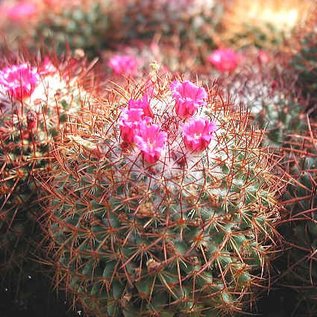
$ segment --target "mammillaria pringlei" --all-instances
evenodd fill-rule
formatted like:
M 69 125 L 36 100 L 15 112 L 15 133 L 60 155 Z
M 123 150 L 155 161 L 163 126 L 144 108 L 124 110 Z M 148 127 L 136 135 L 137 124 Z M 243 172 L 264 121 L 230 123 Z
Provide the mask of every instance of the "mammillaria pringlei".
M 214 86 L 208 89 L 189 81 L 173 80 L 166 77 L 149 80 L 142 89 L 129 84 L 118 93 L 117 109 L 107 119 L 96 116 L 64 137 L 65 142 L 54 152 L 58 159 L 52 169 L 51 178 L 43 185 L 47 191 L 46 220 L 43 224 L 49 245 L 48 250 L 53 257 L 51 261 L 56 269 L 56 286 L 67 290 L 86 312 L 98 317 L 113 316 L 213 316 L 221 314 L 232 315 L 243 310 L 246 303 L 253 300 L 250 291 L 264 276 L 275 235 L 274 225 L 279 216 L 276 196 L 284 185 L 282 177 L 273 176 L 272 168 L 276 168 L 271 154 L 260 148 L 262 132 L 253 130 L 244 111 L 237 111 L 223 99 Z M 103 128 L 91 133 L 91 123 L 103 122 Z

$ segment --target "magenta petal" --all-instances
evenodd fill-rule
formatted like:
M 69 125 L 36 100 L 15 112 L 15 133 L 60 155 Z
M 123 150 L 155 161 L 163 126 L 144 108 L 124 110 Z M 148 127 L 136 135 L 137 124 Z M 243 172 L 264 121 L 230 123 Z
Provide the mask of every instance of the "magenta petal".
M 183 138 L 185 146 L 189 151 L 196 152 L 200 152 L 206 149 L 213 137 L 212 133 L 215 131 L 216 127 L 215 123 L 211 121 L 207 120 L 203 118 L 195 118 L 191 119 L 183 125 Z
M 184 81 L 182 84 L 178 81 L 174 81 L 170 86 L 172 93 L 172 95 L 175 100 L 175 111 L 177 115 L 181 118 L 185 119 L 194 115 L 198 108 L 205 105 L 205 100 L 207 97 L 207 93 L 205 89 L 197 86 L 193 83 L 189 81 Z
M 135 141 L 136 145 L 141 152 L 145 160 L 150 163 L 154 163 L 158 161 L 160 157 L 160 153 L 161 153 L 164 147 L 167 137 L 166 132 L 161 131 L 159 126 L 155 124 L 147 125 L 143 122 L 141 122 L 140 127 L 135 137 Z
M 233 50 L 231 49 L 219 49 L 214 51 L 211 55 L 209 55 L 207 59 L 218 71 L 223 72 L 230 72 L 236 69 L 238 65 L 240 62 L 240 55 Z
M 109 60 L 108 65 L 116 75 L 121 75 L 132 76 L 136 75 L 138 66 L 138 62 L 136 58 L 137 57 L 126 55 L 115 55 Z
M 5 68 L 0 71 L 0 86 L 2 86 L 5 92 L 9 94 L 14 98 L 19 100 L 24 98 L 30 96 L 40 79 L 37 69 L 27 64 L 21 64 L 19 65 L 14 65 Z

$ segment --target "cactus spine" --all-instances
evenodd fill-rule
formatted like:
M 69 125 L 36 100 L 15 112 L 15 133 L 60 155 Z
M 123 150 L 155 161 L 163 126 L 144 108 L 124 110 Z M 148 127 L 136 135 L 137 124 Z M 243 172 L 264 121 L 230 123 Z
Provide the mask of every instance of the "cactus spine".
M 0 210 L 0 269 L 11 269 L 25 261 L 28 248 L 22 241 L 30 238 L 35 225 L 34 218 L 39 208 L 35 201 L 37 194 L 34 178 L 39 173 L 46 173 L 49 168 L 49 150 L 52 143 L 56 140 L 66 121 L 70 119 L 81 108 L 88 105 L 93 99 L 80 85 L 80 77 L 86 69 L 83 63 L 71 58 L 55 67 L 50 59 L 46 58 L 35 66 L 28 62 L 17 64 L 9 64 L 0 70 L 1 90 L 0 141 Z
M 56 285 L 72 294 L 75 302 L 79 302 L 86 312 L 96 316 L 217 316 L 242 312 L 246 303 L 251 300 L 250 290 L 264 278 L 275 233 L 274 225 L 279 216 L 276 197 L 284 183 L 272 174 L 271 156 L 260 147 L 261 133 L 253 130 L 244 113 L 233 111 L 231 106 L 221 98 L 214 87 L 207 91 L 191 82 L 172 81 L 168 78 L 156 79 L 146 90 L 128 88 L 119 94 L 128 98 L 117 103 L 113 114 L 105 118 L 95 117 L 90 121 L 100 128 L 92 134 L 89 122 L 63 137 L 67 141 L 54 151 L 57 160 L 52 169 L 49 181 L 42 183 L 47 191 L 45 208 L 47 221 L 43 223 L 56 271 Z
M 292 175 L 294 179 L 293 183 L 289 184 L 286 191 L 283 204 L 287 211 L 279 228 L 285 239 L 285 254 L 281 260 L 277 262 L 279 270 L 282 270 L 277 283 L 283 286 L 294 290 L 297 294 L 296 316 L 307 316 L 311 317 L 315 316 L 317 311 L 316 300 L 317 273 L 316 258 L 316 211 L 317 201 L 316 197 L 317 181 L 317 154 L 316 150 L 317 126 L 309 121 L 309 129 L 306 129 L 306 134 L 299 135 L 295 133 L 284 146 L 284 151 L 287 153 L 285 165 L 286 170 Z

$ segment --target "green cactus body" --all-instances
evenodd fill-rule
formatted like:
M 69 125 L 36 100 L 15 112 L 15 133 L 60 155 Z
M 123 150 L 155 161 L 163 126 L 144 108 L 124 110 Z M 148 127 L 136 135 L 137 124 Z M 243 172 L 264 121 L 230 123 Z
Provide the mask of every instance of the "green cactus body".
M 107 0 L 91 1 L 80 0 L 79 3 L 72 4 L 66 3 L 57 8 L 47 8 L 38 19 L 37 23 L 34 27 L 32 36 L 34 44 L 37 46 L 38 39 L 42 39 L 46 45 L 55 47 L 58 53 L 63 53 L 68 49 L 72 50 L 81 49 L 91 58 L 99 56 L 102 50 L 108 47 L 111 43 L 111 39 L 116 32 L 113 30 L 113 26 L 110 27 L 111 22 L 109 13 L 106 9 L 109 5 Z
M 232 111 L 232 107 L 211 89 L 204 105 L 198 110 L 199 115 L 216 123 L 217 128 L 208 147 L 204 151 L 192 152 L 185 148 L 181 135 L 181 128 L 185 120 L 179 118 L 174 111 L 175 100 L 171 96 L 169 79 L 161 79 L 153 84 L 150 100 L 154 123 L 159 124 L 167 140 L 155 163 L 148 162 L 135 145 L 122 142 L 123 132 L 119 130 L 120 115 L 128 102 L 123 100 L 124 108 L 115 112 L 104 122 L 104 128 L 88 138 L 85 129 L 91 130 L 88 121 L 75 132 L 64 137 L 70 141 L 62 145 L 55 153 L 59 159 L 52 168 L 50 180 L 44 184 L 47 190 L 46 221 L 43 225 L 56 270 L 56 285 L 72 294 L 88 314 L 99 317 L 112 316 L 210 316 L 231 315 L 241 312 L 250 298 L 250 289 L 264 277 L 275 233 L 274 224 L 279 217 L 275 196 L 283 186 L 283 181 L 273 176 L 269 162 L 273 158 L 260 147 L 261 133 L 251 128 L 245 113 Z M 140 91 L 132 90 L 124 91 L 127 99 L 140 97 Z
M 222 79 L 223 81 L 226 93 L 230 93 L 235 102 L 245 106 L 248 110 L 256 123 L 261 129 L 265 129 L 265 136 L 262 143 L 269 146 L 279 147 L 287 140 L 287 136 L 290 132 L 295 133 L 300 133 L 305 126 L 305 111 L 308 104 L 296 87 L 296 78 L 289 72 L 285 71 L 283 64 L 279 64 L 279 59 L 275 60 L 274 64 L 270 62 L 265 64 L 260 61 L 256 61 L 252 56 L 250 57 L 246 54 L 247 58 L 250 58 L 250 63 L 243 65 L 239 71 L 231 76 L 226 77 Z
M 285 238 L 285 256 L 280 264 L 285 272 L 280 276 L 279 283 L 296 291 L 298 295 L 298 303 L 296 311 L 296 316 L 316 316 L 317 310 L 316 302 L 317 270 L 316 262 L 317 258 L 316 253 L 317 232 L 316 217 L 316 212 L 317 200 L 316 196 L 317 182 L 317 158 L 316 145 L 317 127 L 311 124 L 310 129 L 306 136 L 302 135 L 294 135 L 285 146 L 287 160 L 286 160 L 288 171 L 294 178 L 294 182 L 288 186 L 287 190 L 284 196 L 284 204 L 288 212 L 280 227 L 280 231 Z
M 312 29 L 305 33 L 300 35 L 299 46 L 298 50 L 294 53 L 290 61 L 290 65 L 294 71 L 298 76 L 298 82 L 297 80 L 298 87 L 302 90 L 304 95 L 309 101 L 310 106 L 315 108 L 315 106 L 317 99 L 317 85 L 315 79 L 317 75 L 317 47 L 316 42 L 317 40 L 316 21 L 313 22 Z
M 32 67 L 28 63 L 7 67 L 12 69 L 20 67 L 25 67 L 31 69 L 37 77 L 37 82 L 29 93 L 21 98 L 17 98 L 9 93 L 2 91 L 2 97 L 0 121 L 0 211 L 0 270 L 11 269 L 25 260 L 28 249 L 25 244 L 19 241 L 30 237 L 35 225 L 34 218 L 39 209 L 38 205 L 35 201 L 37 190 L 33 178 L 40 173 L 46 173 L 49 169 L 49 149 L 58 136 L 66 121 L 76 114 L 82 107 L 87 106 L 92 99 L 88 93 L 79 86 L 78 77 L 69 78 L 66 63 L 58 69 L 46 59 L 42 66 Z M 21 79 L 21 88 L 28 84 Z M 78 62 L 78 71 L 81 67 Z
M 197 48 L 209 49 L 216 46 L 213 39 L 215 30 L 222 14 L 222 4 L 212 1 L 205 2 L 201 1 L 169 1 L 163 0 L 155 1 L 149 1 L 131 0 L 127 2 L 123 20 L 123 26 L 126 31 L 126 35 L 129 40 L 134 39 L 151 39 L 155 36 L 162 36 L 163 42 L 170 41 L 174 39 L 181 48 L 190 48 L 195 49 L 197 54 Z

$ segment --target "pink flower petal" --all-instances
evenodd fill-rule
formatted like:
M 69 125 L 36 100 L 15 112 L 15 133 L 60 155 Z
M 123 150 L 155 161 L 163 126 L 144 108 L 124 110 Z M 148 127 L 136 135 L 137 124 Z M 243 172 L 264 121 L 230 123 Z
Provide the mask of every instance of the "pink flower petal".
M 240 55 L 233 50 L 229 48 L 230 49 L 219 49 L 215 50 L 212 54 L 208 56 L 207 60 L 220 72 L 231 72 L 235 70 L 239 64 L 240 62 Z
M 144 113 L 142 109 L 123 109 L 123 110 L 119 118 L 120 133 L 123 141 L 132 144 L 134 141 L 135 134 L 138 129 L 139 129 L 139 125 L 142 120 Z
M 148 125 L 143 122 L 141 122 L 137 133 L 135 137 L 135 141 L 136 145 L 141 152 L 144 160 L 151 164 L 156 163 L 159 159 L 164 146 L 167 139 L 167 133 L 160 130 L 159 126 L 155 124 Z
M 137 74 L 138 64 L 136 57 L 127 55 L 115 55 L 109 60 L 108 65 L 116 75 L 134 76 Z
M 145 95 L 142 97 L 143 98 L 138 100 L 130 99 L 128 103 L 128 108 L 131 109 L 142 109 L 144 113 L 145 116 L 153 118 L 153 113 L 150 106 L 150 101 L 148 95 Z
M 6 12 L 7 18 L 15 22 L 20 22 L 28 20 L 31 17 L 37 13 L 37 7 L 35 3 L 29 2 L 22 2 L 15 4 L 7 8 Z
M 180 118 L 184 119 L 193 116 L 199 107 L 205 105 L 205 100 L 207 97 L 207 93 L 205 89 L 201 87 L 199 87 L 193 83 L 189 81 L 185 81 L 182 83 L 178 81 L 174 81 L 170 86 L 172 93 L 172 95 L 175 100 L 175 109 L 176 113 Z
M 217 127 L 215 123 L 211 121 L 207 120 L 203 118 L 193 118 L 186 122 L 183 126 L 183 137 L 184 143 L 186 147 L 189 151 L 196 152 L 201 152 L 207 148 L 209 144 L 213 137 L 213 132 L 215 132 Z
M 31 95 L 35 87 L 39 83 L 40 77 L 37 71 L 37 68 L 31 66 L 27 64 L 20 64 L 18 65 L 13 65 L 5 68 L 0 71 L 0 85 L 4 91 L 12 97 L 16 99 L 20 100 Z

